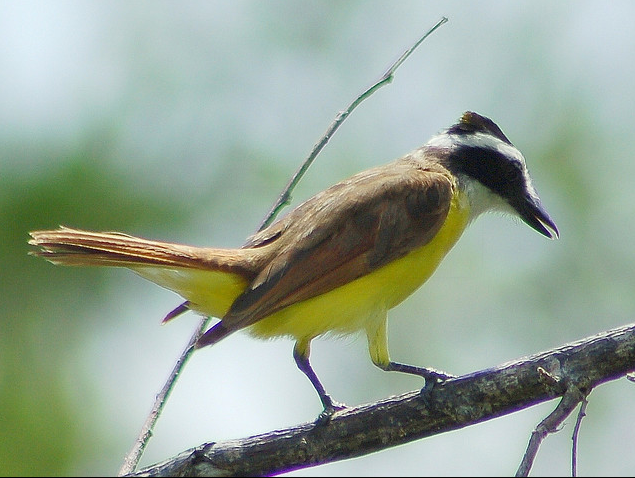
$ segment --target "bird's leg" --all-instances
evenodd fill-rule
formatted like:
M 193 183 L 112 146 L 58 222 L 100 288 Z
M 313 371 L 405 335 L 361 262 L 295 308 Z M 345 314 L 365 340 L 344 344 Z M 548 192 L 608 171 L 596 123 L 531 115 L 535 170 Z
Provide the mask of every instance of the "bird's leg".
M 373 362 L 376 366 L 385 371 L 394 371 L 417 375 L 425 378 L 425 384 L 421 391 L 423 396 L 427 396 L 431 391 L 436 383 L 440 383 L 455 376 L 431 368 L 419 367 L 400 363 L 392 361 L 389 357 L 386 324 L 386 317 L 384 313 L 374 322 L 369 323 L 367 330 L 367 335 L 370 355 Z
M 297 366 L 309 379 L 318 394 L 323 406 L 323 410 L 318 418 L 318 422 L 327 422 L 336 411 L 345 408 L 344 405 L 334 401 L 326 391 L 309 362 L 310 346 L 310 341 L 297 341 L 293 351 L 293 356 Z

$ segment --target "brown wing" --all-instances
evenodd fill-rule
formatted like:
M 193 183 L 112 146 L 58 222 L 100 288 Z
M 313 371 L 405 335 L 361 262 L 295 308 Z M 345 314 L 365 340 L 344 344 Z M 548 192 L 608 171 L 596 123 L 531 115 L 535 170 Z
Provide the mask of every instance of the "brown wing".
M 427 243 L 438 231 L 448 213 L 452 192 L 452 182 L 446 170 L 437 166 L 426 168 L 406 160 L 400 160 L 388 165 L 368 170 L 335 185 L 302 204 L 269 228 L 251 238 L 244 248 L 272 248 L 272 258 L 244 292 L 234 303 L 222 321 L 223 329 L 234 330 L 245 327 L 287 306 L 327 292 L 362 276 L 390 262 Z

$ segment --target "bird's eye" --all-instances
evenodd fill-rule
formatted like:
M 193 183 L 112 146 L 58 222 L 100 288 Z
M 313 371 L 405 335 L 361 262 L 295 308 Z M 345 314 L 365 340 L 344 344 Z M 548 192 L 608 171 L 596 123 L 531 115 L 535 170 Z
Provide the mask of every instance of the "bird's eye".
M 510 166 L 505 172 L 505 179 L 509 182 L 514 182 L 518 180 L 521 176 L 522 174 L 520 168 L 514 166 Z

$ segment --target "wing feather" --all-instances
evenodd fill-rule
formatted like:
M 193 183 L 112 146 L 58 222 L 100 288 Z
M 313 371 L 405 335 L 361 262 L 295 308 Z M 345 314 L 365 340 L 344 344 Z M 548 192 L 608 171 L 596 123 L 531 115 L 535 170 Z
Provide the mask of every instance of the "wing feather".
M 447 171 L 437 165 L 426 166 L 403 159 L 396 162 L 360 173 L 320 193 L 298 207 L 265 231 L 252 237 L 244 248 L 272 248 L 273 253 L 270 260 L 243 293 L 234 302 L 222 322 L 224 327 L 233 330 L 248 326 L 290 305 L 325 293 L 369 273 L 427 243 L 437 233 L 447 216 L 452 196 L 453 182 Z

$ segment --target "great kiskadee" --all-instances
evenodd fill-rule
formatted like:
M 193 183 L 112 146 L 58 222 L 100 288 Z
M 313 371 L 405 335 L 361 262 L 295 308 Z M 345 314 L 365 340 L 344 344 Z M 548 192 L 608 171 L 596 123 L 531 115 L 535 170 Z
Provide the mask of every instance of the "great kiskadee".
M 299 368 L 307 375 L 320 397 L 326 416 L 339 407 L 328 395 L 309 363 L 311 340 L 326 333 L 342 335 L 364 330 L 373 364 L 384 370 L 416 374 L 426 378 L 426 386 L 450 377 L 436 370 L 391 361 L 388 351 L 386 326 L 387 312 L 408 297 L 428 279 L 471 221 L 486 211 L 511 212 L 547 238 L 558 238 L 558 229 L 541 204 L 530 179 L 524 158 L 493 121 L 473 112 L 465 112 L 457 123 L 433 137 L 428 143 L 389 164 L 363 171 L 313 196 L 267 228 L 249 238 L 242 247 L 234 249 L 204 248 L 147 240 L 115 232 L 98 233 L 66 228 L 31 232 L 30 243 L 42 249 L 32 252 L 56 264 L 80 266 L 123 266 L 187 299 L 185 303 L 167 316 L 166 321 L 187 309 L 221 319 L 199 338 L 197 348 L 213 344 L 241 328 L 260 338 L 287 336 L 295 340 L 293 355 Z

